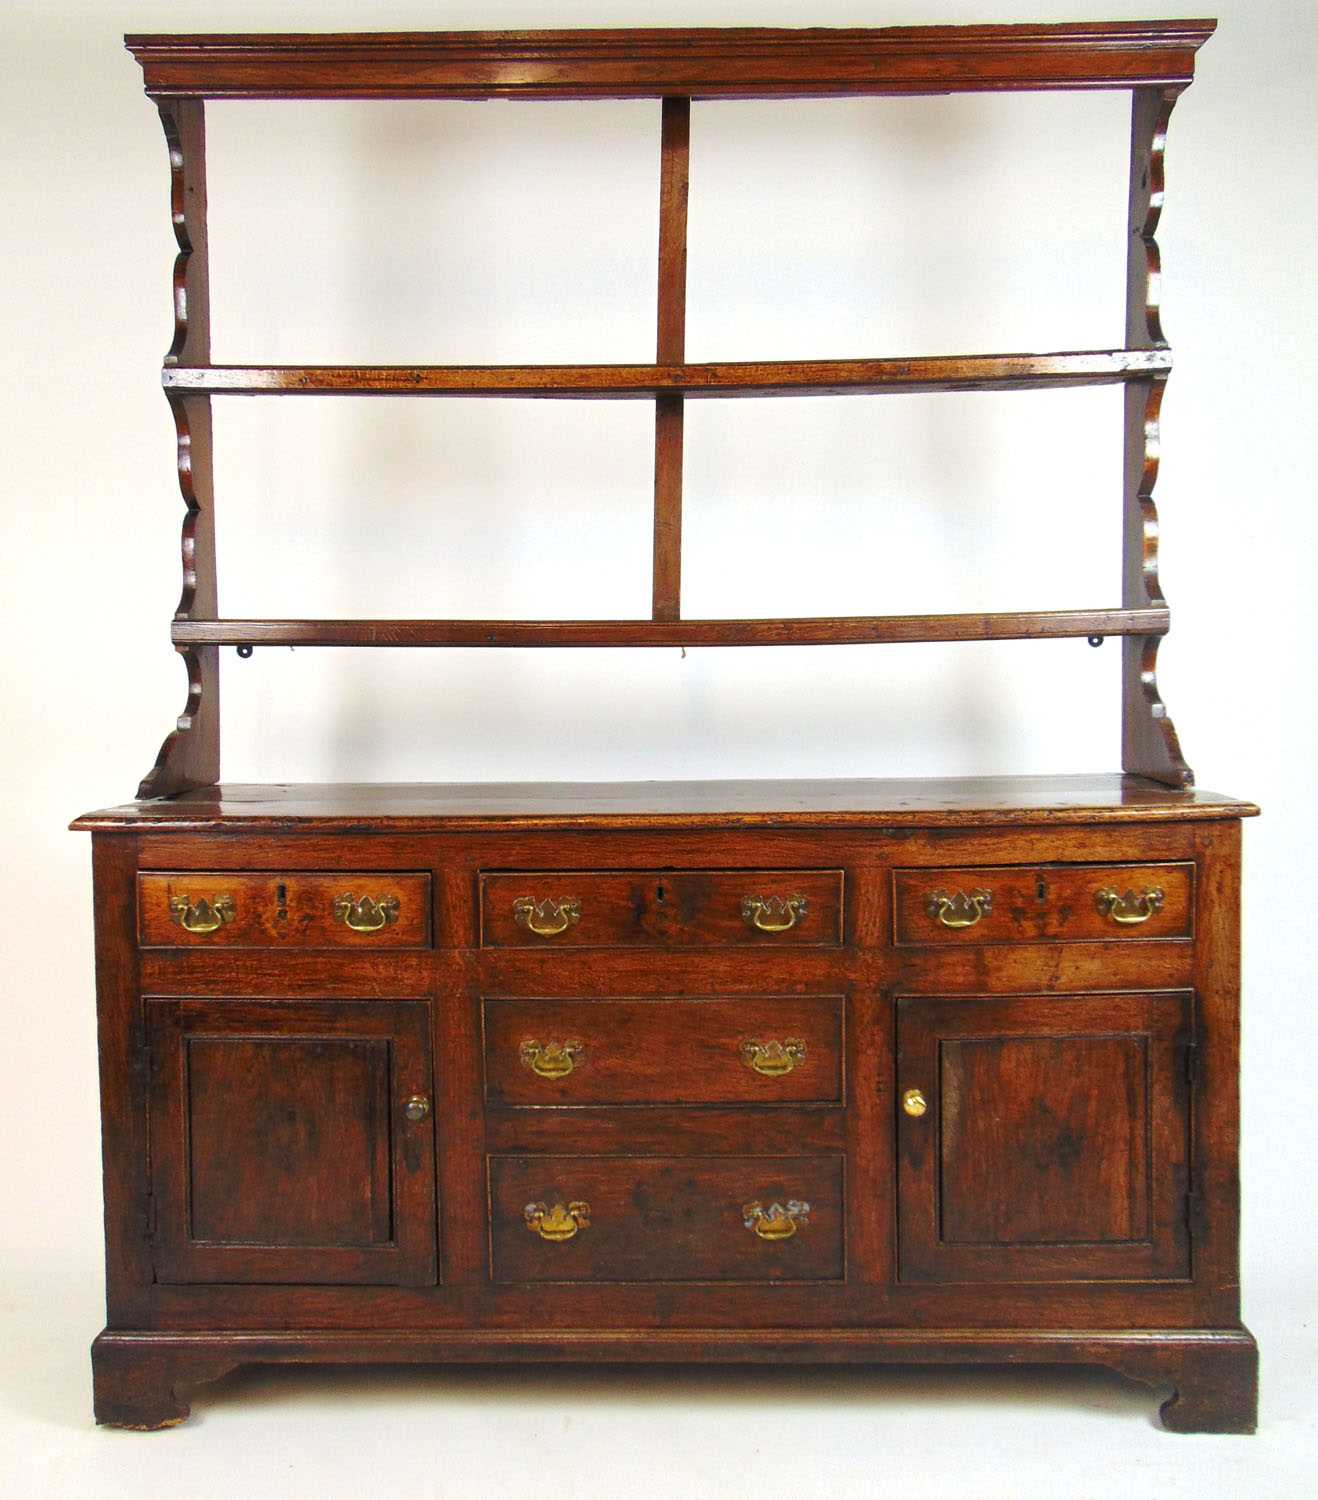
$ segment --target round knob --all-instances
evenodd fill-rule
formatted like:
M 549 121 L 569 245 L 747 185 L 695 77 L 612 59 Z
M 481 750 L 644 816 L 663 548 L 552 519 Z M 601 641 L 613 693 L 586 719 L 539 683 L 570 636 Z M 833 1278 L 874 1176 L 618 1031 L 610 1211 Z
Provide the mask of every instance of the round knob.
M 914 1088 L 905 1091 L 902 1096 L 902 1107 L 907 1115 L 917 1118 L 923 1116 L 926 1112 L 928 1107 L 926 1098 L 920 1089 Z
M 424 1096 L 417 1095 L 409 1098 L 404 1107 L 404 1112 L 407 1119 L 412 1122 L 422 1122 L 428 1117 L 430 1110 L 430 1100 Z

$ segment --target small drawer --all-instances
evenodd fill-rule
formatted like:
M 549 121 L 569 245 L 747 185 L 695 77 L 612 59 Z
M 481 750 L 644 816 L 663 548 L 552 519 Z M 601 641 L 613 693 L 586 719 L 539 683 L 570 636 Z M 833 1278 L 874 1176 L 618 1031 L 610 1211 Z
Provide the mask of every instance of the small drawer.
M 482 874 L 480 882 L 482 946 L 489 947 L 727 947 L 764 945 L 837 947 L 842 943 L 843 872 L 839 870 L 699 871 L 557 871 Z
M 520 1107 L 669 1104 L 842 1104 L 843 997 L 838 996 L 682 999 L 487 999 L 482 1003 L 486 1101 L 491 1105 Z
M 843 1169 L 841 1157 L 619 1157 L 546 1155 L 490 1157 L 492 1280 L 502 1283 L 567 1282 L 834 1281 L 843 1279 Z
M 1171 864 L 1103 865 L 1054 865 L 901 870 L 893 871 L 894 942 L 899 946 L 954 943 L 971 944 L 1150 939 L 1189 939 L 1193 934 L 1194 864 L 1187 862 Z
M 211 872 L 139 873 L 138 898 L 140 940 L 143 947 L 226 946 L 245 948 L 330 948 L 334 947 L 425 948 L 431 941 L 431 877 L 427 873 L 331 872 Z

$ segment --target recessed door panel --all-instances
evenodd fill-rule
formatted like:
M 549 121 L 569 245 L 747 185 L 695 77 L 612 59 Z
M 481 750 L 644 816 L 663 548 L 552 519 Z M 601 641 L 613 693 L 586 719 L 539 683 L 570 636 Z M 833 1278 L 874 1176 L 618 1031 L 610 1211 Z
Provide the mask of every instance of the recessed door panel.
M 260 1001 L 173 998 L 147 1000 L 153 1071 L 151 1131 L 157 1277 L 163 1281 L 434 1284 L 437 1269 L 428 1002 L 415 1001 Z
M 1185 992 L 946 999 L 903 996 L 898 1002 L 899 1240 L 903 1281 L 1023 1281 L 1185 1277 L 1190 1273 L 1186 1209 L 1189 1116 L 1184 1049 L 1189 1040 L 1193 998 Z

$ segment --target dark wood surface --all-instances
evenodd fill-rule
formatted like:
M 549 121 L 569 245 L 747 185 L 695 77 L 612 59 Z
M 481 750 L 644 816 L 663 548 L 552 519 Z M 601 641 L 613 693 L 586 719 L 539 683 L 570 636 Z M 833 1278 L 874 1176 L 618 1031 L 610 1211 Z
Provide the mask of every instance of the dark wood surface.
M 144 1004 L 151 1061 L 151 1157 L 155 1274 L 160 1281 L 434 1284 L 436 1268 L 433 1122 L 406 1120 L 402 1103 L 413 1094 L 431 1098 L 430 1016 L 428 1003 L 234 1001 L 147 997 Z
M 1165 632 L 1171 623 L 1166 609 L 1102 609 L 898 616 L 699 620 L 576 620 L 386 619 L 382 620 L 234 619 L 176 621 L 170 632 L 175 645 L 266 645 L 418 648 L 440 646 L 486 647 L 785 646 L 1076 638 L 1100 635 L 1147 637 Z
M 1161 259 L 1156 237 L 1165 191 L 1164 161 L 1167 126 L 1177 95 L 1175 90 L 1143 88 L 1133 91 L 1129 182 L 1126 338 L 1130 346 L 1167 349 L 1161 322 Z M 1159 518 L 1153 496 L 1160 456 L 1159 418 L 1168 376 L 1163 372 L 1125 387 L 1124 415 L 1123 605 L 1134 608 L 1167 607 L 1158 576 Z M 1155 673 L 1160 637 L 1152 632 L 1123 639 L 1122 718 L 1122 765 L 1125 770 L 1177 785 L 1191 785 L 1194 776 L 1181 751 L 1178 736 L 1159 692 Z
M 631 1283 L 838 1281 L 844 1273 L 843 1158 L 791 1156 L 608 1156 L 539 1154 L 521 1157 L 490 1157 L 491 1281 L 518 1284 L 621 1281 Z M 523 1213 L 527 1203 L 564 1204 L 578 1201 L 589 1205 L 589 1223 L 569 1240 L 553 1243 L 528 1230 Z M 809 1204 L 791 1238 L 766 1241 L 745 1224 L 745 1208 L 754 1203 L 767 1210 L 793 1203 Z
M 1186 1208 L 1189 1132 L 1185 1048 L 1192 1036 L 1191 996 L 1172 992 L 943 999 L 900 997 L 897 1002 L 897 1089 L 919 1088 L 929 1105 L 922 1117 L 899 1114 L 900 1277 L 905 1280 L 1017 1283 L 1111 1276 L 1142 1280 L 1189 1276 Z
M 503 1108 L 568 1109 L 596 1105 L 657 1105 L 753 1104 L 761 1107 L 797 1103 L 839 1105 L 843 1103 L 843 997 L 811 995 L 807 997 L 780 996 L 610 999 L 485 999 L 482 1004 L 481 1027 L 486 1103 Z M 571 1044 L 571 1071 L 553 1076 L 538 1074 L 530 1061 L 552 1046 L 560 1053 Z M 771 1071 L 757 1071 L 755 1058 Z
M 1137 776 L 1107 774 L 1023 777 L 496 783 L 361 783 L 221 784 L 171 799 L 134 802 L 83 815 L 70 826 L 85 830 L 141 829 L 204 830 L 228 825 L 253 830 L 334 831 L 365 825 L 380 832 L 404 826 L 418 831 L 491 824 L 506 828 L 618 827 L 658 823 L 668 826 L 707 826 L 711 817 L 734 826 L 928 825 L 955 826 L 1151 821 L 1254 816 L 1259 810 L 1251 803 L 1196 788 L 1173 789 Z
M 233 97 L 305 98 L 366 97 L 471 98 L 693 97 L 722 98 L 927 93 L 997 90 L 1187 85 L 1193 76 L 1194 54 L 1216 27 L 1212 19 L 1072 24 L 900 27 L 877 29 L 660 29 L 344 34 L 129 35 L 125 43 L 143 66 L 148 93 Z
M 210 355 L 210 314 L 206 154 L 204 107 L 200 99 L 161 100 L 159 110 L 170 161 L 170 215 L 178 251 L 173 270 L 174 337 L 165 356 L 165 367 L 208 362 Z M 218 614 L 211 412 L 210 397 L 203 393 L 167 392 L 176 434 L 176 470 L 185 512 L 181 535 L 182 588 L 175 619 L 211 618 Z M 162 743 L 155 763 L 139 785 L 139 797 L 163 796 L 216 782 L 220 773 L 219 661 L 216 647 L 195 643 L 177 647 L 187 675 L 187 699 L 176 726 Z
M 188 704 L 135 802 L 78 819 L 93 837 L 109 1326 L 92 1347 L 97 1420 L 147 1429 L 187 1416 L 186 1387 L 249 1361 L 717 1360 L 1101 1363 L 1175 1390 L 1162 1419 L 1178 1431 L 1252 1431 L 1257 1350 L 1239 1318 L 1239 822 L 1254 806 L 1194 789 L 1153 675 L 1169 616 L 1157 579 L 1157 422 L 1170 359 L 1160 320 L 1157 232 L 1167 118 L 1212 21 L 867 30 L 641 31 L 128 38 L 166 125 L 175 234 L 175 338 L 164 363 L 184 503 L 183 590 L 171 637 L 188 670 Z M 765 645 L 1122 635 L 1124 775 L 1026 778 L 428 786 L 219 785 L 218 652 L 220 645 Z M 661 98 L 655 363 L 629 366 L 400 367 L 212 366 L 206 253 L 204 97 Z M 693 99 L 1118 86 L 1133 95 L 1126 348 L 1090 352 L 685 364 L 686 200 Z M 1126 385 L 1124 579 L 1121 609 L 841 619 L 685 620 L 681 617 L 682 425 L 686 397 L 1042 388 L 1113 381 Z M 264 393 L 635 397 L 655 401 L 652 620 L 224 620 L 216 593 L 210 415 L 213 395 Z M 335 900 L 398 898 L 395 922 L 352 933 Z M 746 925 L 742 901 L 763 897 L 774 920 L 800 895 L 807 909 L 769 933 Z M 512 903 L 525 896 L 561 932 L 529 933 Z M 171 902 L 199 905 L 186 935 Z
M 712 398 L 1014 390 L 1143 382 L 1170 369 L 1171 357 L 1165 349 L 1126 349 L 1040 354 L 1001 354 L 859 359 L 810 359 L 770 362 L 684 364 L 671 326 L 680 315 L 668 313 L 656 365 L 413 366 L 256 366 L 221 365 L 167 366 L 161 374 L 166 393 L 233 395 L 403 395 L 612 399 L 651 399 L 667 395 Z M 671 280 L 679 274 L 666 243 L 661 268 Z M 677 289 L 665 287 L 664 307 L 677 300 Z
M 480 881 L 481 946 L 530 949 L 635 946 L 674 948 L 841 946 L 844 874 L 841 870 L 631 871 L 568 870 L 483 874 Z M 524 897 L 537 903 L 573 901 L 579 916 L 561 931 L 545 936 L 516 919 L 515 904 Z M 741 908 L 746 898 L 771 902 L 771 910 L 762 920 L 792 924 L 782 931 L 767 931 L 748 922 Z M 797 898 L 803 903 L 799 916 L 785 911 L 784 904 Z
M 1193 865 L 1140 864 L 985 867 L 962 869 L 898 870 L 894 872 L 894 941 L 899 945 L 917 944 L 1119 940 L 1123 941 L 1189 939 L 1193 925 Z M 953 901 L 983 891 L 992 904 L 968 926 L 948 927 L 930 907 L 931 898 L 943 893 Z M 1118 899 L 1117 912 L 1129 920 L 1120 923 L 1099 901 L 1100 893 L 1111 891 Z M 969 904 L 962 919 L 976 914 Z
M 153 872 L 139 876 L 138 903 L 142 947 L 310 947 L 386 949 L 428 947 L 431 939 L 431 876 L 427 873 L 345 871 L 322 873 L 300 871 L 251 873 L 190 871 L 176 874 Z M 231 903 L 232 914 L 212 931 L 189 931 L 170 903 L 175 900 L 193 904 L 204 901 L 213 909 L 220 900 Z M 335 904 L 346 896 L 357 906 L 365 899 L 375 904 L 395 902 L 391 917 L 377 930 L 353 929 Z M 347 913 L 369 926 L 383 914 L 367 910 Z
M 661 120 L 656 364 L 681 367 L 685 359 L 688 194 L 689 184 L 690 100 L 670 97 L 663 100 Z M 654 525 L 652 588 L 652 615 L 655 620 L 674 620 L 680 617 L 684 420 L 684 405 L 680 389 L 662 393 L 655 389 Z
M 1131 1328 L 1145 1331 L 1137 1360 L 1182 1391 L 1167 1420 L 1192 1429 L 1245 1429 L 1253 1420 L 1252 1344 L 1239 1326 L 1235 1168 L 1239 803 L 1115 778 L 1082 779 L 1027 798 L 1021 785 L 948 788 L 959 809 L 833 823 L 826 811 L 745 822 L 705 811 L 653 816 L 553 812 L 544 827 L 489 819 L 509 790 L 468 789 L 468 817 L 427 818 L 453 789 L 380 789 L 345 822 L 118 823 L 96 835 L 111 1266 L 110 1331 L 96 1349 L 101 1417 L 146 1426 L 179 1417 L 177 1382 L 252 1357 L 387 1358 L 395 1337 L 418 1358 L 583 1357 L 651 1345 L 665 1357 L 884 1358 L 949 1358 L 959 1329 L 984 1359 L 1052 1338 L 1053 1358 L 1104 1359 Z M 643 923 L 614 947 L 480 948 L 482 875 L 655 872 L 643 886 L 682 873 L 799 872 L 842 871 L 842 946 L 672 947 Z M 139 947 L 138 880 L 161 872 L 319 874 L 334 869 L 429 874 L 435 947 L 410 949 Z M 1058 941 L 1026 922 L 1009 942 L 895 944 L 894 874 L 1015 870 L 1073 877 L 1085 901 L 1093 878 L 1152 869 L 1195 907 L 1189 937 Z M 745 1226 L 747 1204 L 812 1204 L 794 1235 L 766 1240 Z M 584 1203 L 589 1224 L 557 1241 L 527 1227 L 526 1206 Z M 797 1042 L 798 1064 L 774 1078 L 748 1068 L 742 1044 Z M 522 1057 L 524 1043 L 576 1045 L 571 1072 L 543 1078 Z M 392 1239 L 382 1241 L 381 1121 L 392 1127 Z M 408 1123 L 401 1112 L 416 1093 L 434 1100 L 428 1121 Z M 925 1089 L 929 1111 L 917 1120 L 900 1107 L 906 1088 Z M 833 784 L 824 806 L 856 805 Z M 726 807 L 728 787 L 702 790 Z

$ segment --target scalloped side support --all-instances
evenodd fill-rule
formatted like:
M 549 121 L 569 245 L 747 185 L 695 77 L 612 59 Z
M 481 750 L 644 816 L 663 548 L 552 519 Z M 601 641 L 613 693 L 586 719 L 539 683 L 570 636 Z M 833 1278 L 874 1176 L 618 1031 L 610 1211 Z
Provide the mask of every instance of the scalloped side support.
M 1161 321 L 1161 266 L 1156 234 L 1164 197 L 1164 159 L 1167 124 L 1179 90 L 1139 87 L 1133 91 L 1130 178 L 1126 343 L 1131 348 L 1167 348 Z M 1127 384 L 1125 396 L 1125 492 L 1123 534 L 1123 604 L 1127 607 L 1166 606 L 1158 575 L 1158 513 L 1153 498 L 1159 463 L 1159 414 L 1166 383 L 1165 375 Z M 1191 786 L 1195 778 L 1181 751 L 1178 736 L 1158 690 L 1155 669 L 1160 636 L 1126 637 L 1123 642 L 1122 761 L 1124 770 L 1174 786 Z
M 174 335 L 164 365 L 207 363 L 210 359 L 204 103 L 196 97 L 160 100 L 159 109 L 168 149 L 171 174 L 171 217 L 178 249 L 173 272 Z M 175 619 L 213 618 L 217 612 L 210 396 L 168 394 L 177 434 L 176 456 L 179 487 L 186 509 L 181 534 L 182 589 Z M 176 726 L 164 740 L 155 763 L 138 787 L 138 798 L 164 797 L 217 782 L 220 768 L 219 665 L 218 647 L 179 647 L 188 676 L 187 700 Z

